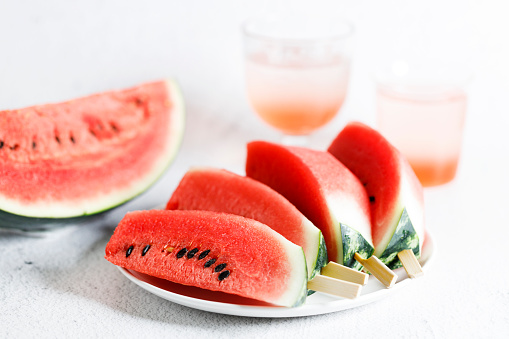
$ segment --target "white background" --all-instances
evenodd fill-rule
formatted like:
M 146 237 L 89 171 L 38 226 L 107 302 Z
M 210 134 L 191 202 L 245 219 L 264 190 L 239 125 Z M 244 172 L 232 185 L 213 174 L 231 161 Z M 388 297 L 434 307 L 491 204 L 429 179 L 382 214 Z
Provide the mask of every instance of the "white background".
M 505 1 L 396 1 L 279 1 L 0 1 L 0 110 L 70 99 L 100 91 L 126 87 L 158 78 L 176 77 L 181 85 L 187 103 L 187 126 L 183 145 L 176 161 L 165 177 L 143 197 L 125 206 L 100 225 L 71 229 L 44 237 L 31 237 L 0 233 L 0 337 L 57 336 L 131 337 L 154 334 L 176 337 L 232 337 L 236 335 L 292 337 L 305 336 L 354 337 L 504 337 L 509 335 L 509 276 L 506 260 L 508 233 L 507 192 L 509 188 L 508 141 L 509 113 L 509 9 Z M 183 174 L 190 166 L 209 165 L 242 172 L 246 142 L 255 139 L 278 140 L 278 134 L 263 124 L 250 110 L 244 91 L 240 23 L 253 14 L 273 10 L 336 15 L 351 20 L 356 27 L 356 45 L 351 83 L 346 104 L 338 118 L 311 138 L 311 146 L 323 150 L 345 122 L 355 119 L 374 124 L 374 89 L 370 73 L 378 64 L 395 57 L 415 56 L 469 65 L 475 75 L 469 89 L 470 97 L 460 169 L 454 184 L 426 190 L 427 225 L 438 245 L 438 258 L 432 271 L 405 291 L 377 303 L 333 314 L 299 319 L 253 319 L 224 316 L 192 310 L 160 299 L 140 289 L 120 275 L 117 269 L 103 259 L 104 248 L 118 219 L 129 209 L 146 208 L 165 202 Z

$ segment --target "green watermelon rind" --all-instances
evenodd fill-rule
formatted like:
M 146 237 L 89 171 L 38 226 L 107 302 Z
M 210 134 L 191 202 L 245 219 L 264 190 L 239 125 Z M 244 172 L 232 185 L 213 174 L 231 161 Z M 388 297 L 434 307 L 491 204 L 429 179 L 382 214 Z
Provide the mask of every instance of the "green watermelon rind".
M 303 232 L 307 234 L 308 240 L 303 248 L 304 252 L 306 256 L 306 264 L 308 272 L 308 280 L 312 280 L 316 275 L 320 273 L 322 268 L 328 263 L 327 256 L 327 251 L 326 247 L 325 240 L 321 231 L 316 228 L 311 222 L 303 225 L 304 229 Z
M 99 212 L 96 214 L 85 215 L 67 218 L 48 218 L 26 217 L 10 213 L 0 210 L 0 228 L 17 230 L 27 232 L 42 232 L 51 229 L 61 227 L 67 225 L 74 225 L 79 226 L 79 225 L 92 223 L 102 218 L 108 211 Z
M 327 258 L 327 251 L 325 241 L 322 232 L 307 219 L 303 216 L 304 220 L 301 225 L 301 232 L 305 239 L 304 243 L 298 245 L 302 246 L 306 257 L 306 261 L 308 280 L 312 280 L 316 275 L 320 273 L 321 269 L 328 263 Z
M 322 232 L 319 232 L 318 254 L 316 258 L 315 267 L 309 278 L 309 280 L 313 279 L 316 275 L 320 273 L 322 268 L 327 265 L 328 261 L 328 256 L 324 237 L 323 236 Z
M 391 269 L 402 267 L 402 264 L 397 255 L 400 251 L 411 249 L 417 258 L 420 258 L 421 251 L 420 250 L 420 245 L 418 233 L 415 230 L 405 207 L 404 208 L 395 231 L 389 242 L 389 243 L 380 256 L 379 259 Z
M 340 223 L 340 229 L 343 252 L 343 265 L 351 268 L 357 270 L 362 270 L 362 265 L 354 259 L 355 252 L 359 254 L 364 258 L 368 258 L 374 253 L 374 247 L 363 237 L 361 233 L 345 224 Z
M 185 127 L 186 116 L 185 111 L 185 105 L 182 93 L 178 84 L 175 80 L 167 79 L 166 81 L 167 87 L 175 104 L 177 114 L 173 117 L 172 134 L 171 142 L 168 143 L 173 146 L 170 150 L 167 162 L 163 165 L 157 175 L 153 176 L 142 185 L 142 189 L 138 190 L 122 201 L 117 201 L 113 204 L 105 206 L 101 209 L 95 210 L 78 215 L 66 217 L 42 217 L 26 216 L 0 209 L 0 228 L 15 229 L 23 231 L 42 231 L 71 224 L 78 225 L 92 222 L 100 218 L 110 211 L 123 205 L 141 195 L 156 183 L 166 172 L 175 159 L 182 143 Z
M 313 271 L 309 275 L 308 280 L 310 281 L 317 275 L 321 273 L 321 269 L 328 264 L 328 256 L 324 237 L 323 236 L 322 232 L 319 232 L 318 249 L 318 253 L 316 257 L 316 259 Z M 316 292 L 312 290 L 308 290 L 308 296 Z

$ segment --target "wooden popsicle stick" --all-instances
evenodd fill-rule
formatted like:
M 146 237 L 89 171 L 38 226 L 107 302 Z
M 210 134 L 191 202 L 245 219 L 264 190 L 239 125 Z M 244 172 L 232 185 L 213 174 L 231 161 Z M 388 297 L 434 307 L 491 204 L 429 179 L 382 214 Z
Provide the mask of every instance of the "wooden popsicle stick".
M 330 261 L 326 266 L 322 268 L 321 273 L 322 275 L 327 276 L 333 278 L 339 279 L 362 285 L 366 285 L 368 281 L 369 275 L 365 273 L 361 272 L 339 264 L 335 262 Z
M 424 273 L 420 264 L 411 249 L 400 251 L 397 255 L 403 266 L 408 276 L 413 279 L 422 276 Z
M 362 258 L 358 253 L 355 253 L 354 258 L 370 272 L 374 276 L 384 285 L 388 288 L 392 287 L 396 283 L 398 276 L 383 263 L 376 257 L 374 255 L 367 259 Z
M 362 287 L 361 285 L 346 281 L 340 280 L 325 276 L 321 275 L 316 275 L 312 280 L 308 281 L 307 288 L 314 291 L 321 292 L 349 299 L 353 299 L 357 298 L 360 294 Z

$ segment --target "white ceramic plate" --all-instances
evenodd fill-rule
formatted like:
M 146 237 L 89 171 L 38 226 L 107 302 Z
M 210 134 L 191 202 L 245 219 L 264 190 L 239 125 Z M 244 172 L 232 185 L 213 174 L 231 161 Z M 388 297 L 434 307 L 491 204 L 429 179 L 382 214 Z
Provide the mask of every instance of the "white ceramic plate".
M 240 316 L 253 317 L 295 317 L 315 315 L 339 311 L 364 305 L 379 300 L 392 294 L 413 282 L 408 278 L 403 268 L 393 271 L 398 275 L 398 281 L 392 288 L 387 289 L 371 275 L 367 284 L 363 286 L 361 294 L 358 298 L 350 300 L 318 292 L 308 297 L 305 303 L 301 306 L 293 308 L 279 307 L 258 301 L 224 293 L 205 290 L 199 288 L 177 284 L 164 280 L 119 267 L 120 271 L 129 279 L 142 288 L 160 297 L 179 304 L 204 311 Z M 432 238 L 428 235 L 427 241 L 423 247 L 421 262 L 424 271 L 427 271 L 434 256 L 435 248 Z

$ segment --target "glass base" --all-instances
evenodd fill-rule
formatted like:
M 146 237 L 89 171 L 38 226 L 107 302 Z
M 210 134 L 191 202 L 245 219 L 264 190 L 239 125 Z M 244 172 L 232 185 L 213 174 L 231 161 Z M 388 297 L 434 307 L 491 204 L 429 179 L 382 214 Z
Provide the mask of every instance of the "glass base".
M 418 161 L 414 159 L 408 159 L 411 166 L 423 187 L 431 187 L 445 184 L 453 180 L 456 174 L 458 165 L 458 158 L 453 158 L 447 161 L 441 160 L 426 159 L 424 160 Z

